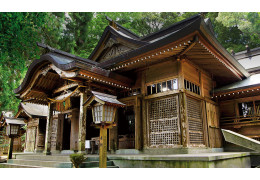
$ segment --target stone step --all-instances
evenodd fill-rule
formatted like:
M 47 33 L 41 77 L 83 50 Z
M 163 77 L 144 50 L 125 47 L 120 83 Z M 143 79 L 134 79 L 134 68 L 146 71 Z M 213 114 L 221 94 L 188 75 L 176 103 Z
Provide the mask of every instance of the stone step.
M 0 168 L 42 168 L 44 167 L 36 166 L 32 166 L 26 165 L 16 164 L 4 163 L 0 163 Z
M 135 154 L 140 154 L 142 153 L 138 150 L 134 149 L 119 149 L 118 151 L 117 149 L 115 153 L 118 154 L 123 154 L 124 155 L 128 154 L 131 155 L 129 154 L 137 155 Z
M 50 161 L 46 161 L 32 160 L 16 159 L 10 159 L 9 161 L 8 159 L 8 164 L 15 164 L 31 166 L 49 167 L 59 167 L 59 164 L 65 164 L 62 166 L 67 167 L 72 167 L 71 162 L 64 162 Z
M 32 159 L 10 159 L 9 161 L 8 159 L 8 164 L 22 165 L 29 166 L 41 167 L 60 168 L 72 168 L 73 166 L 71 162 L 69 161 L 59 161 L 49 160 L 51 161 L 44 159 L 46 160 Z M 87 159 L 89 160 L 84 162 L 79 166 L 82 168 L 88 168 L 95 167 L 99 167 L 99 161 L 89 161 L 95 159 L 99 159 L 96 157 L 90 157 L 90 159 Z M 107 161 L 107 166 L 112 166 L 114 165 L 113 161 Z
M 80 165 L 81 168 L 88 168 L 95 167 L 99 167 L 99 161 L 92 161 L 88 162 L 85 162 Z M 114 165 L 113 161 L 107 161 L 107 166 L 113 166 Z
M 60 155 L 54 155 L 56 156 L 50 155 L 17 155 L 16 154 L 15 159 L 28 160 L 32 160 L 47 161 L 53 161 L 66 162 L 70 162 L 70 157 L 68 156 L 62 155 L 64 156 Z

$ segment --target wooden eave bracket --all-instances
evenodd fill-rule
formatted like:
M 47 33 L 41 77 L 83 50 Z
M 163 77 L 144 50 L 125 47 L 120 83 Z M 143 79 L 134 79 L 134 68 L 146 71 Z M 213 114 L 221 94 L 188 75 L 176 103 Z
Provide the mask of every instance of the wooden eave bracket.
M 178 55 L 181 56 L 185 54 L 190 50 L 193 48 L 191 47 L 194 47 L 198 41 L 198 35 L 195 35 L 193 40 L 191 44 Z

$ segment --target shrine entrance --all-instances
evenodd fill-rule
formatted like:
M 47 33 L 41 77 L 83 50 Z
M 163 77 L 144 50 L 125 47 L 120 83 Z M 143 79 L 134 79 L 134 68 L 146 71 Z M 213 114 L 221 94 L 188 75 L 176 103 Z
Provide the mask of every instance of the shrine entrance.
M 63 128 L 63 137 L 62 146 L 62 150 L 69 150 L 70 148 L 70 143 L 71 127 L 71 121 L 69 117 L 68 119 L 68 114 L 66 114 L 64 115 Z
M 119 120 L 118 121 L 118 148 L 121 149 L 134 149 L 135 147 L 135 117 L 134 106 L 128 106 L 125 108 L 119 108 L 118 111 Z

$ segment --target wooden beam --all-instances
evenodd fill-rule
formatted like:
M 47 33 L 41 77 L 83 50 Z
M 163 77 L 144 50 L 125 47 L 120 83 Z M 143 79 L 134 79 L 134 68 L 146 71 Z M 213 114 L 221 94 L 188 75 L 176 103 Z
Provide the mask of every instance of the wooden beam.
M 79 85 L 79 83 L 77 83 L 73 82 L 73 83 L 66 85 L 63 86 L 58 88 L 55 90 L 54 89 L 54 93 L 58 93 L 73 87 L 75 87 Z

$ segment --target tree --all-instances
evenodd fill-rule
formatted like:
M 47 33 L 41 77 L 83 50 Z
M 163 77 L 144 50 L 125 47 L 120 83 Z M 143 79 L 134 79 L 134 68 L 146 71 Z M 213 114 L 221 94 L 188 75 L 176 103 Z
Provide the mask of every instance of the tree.
M 37 12 L 39 13 L 17 12 L 11 12 L 9 13 L 0 13 L 0 82 L 0 111 L 5 110 L 16 110 L 19 100 L 15 96 L 13 90 L 19 86 L 27 71 L 28 67 L 31 63 L 33 59 L 39 58 L 40 54 L 40 49 L 36 46 L 36 42 L 43 42 L 53 46 L 59 48 L 57 43 L 59 40 L 61 35 L 60 28 L 61 18 L 57 17 L 54 13 L 45 13 Z
M 247 45 L 251 48 L 259 47 L 260 45 L 260 28 L 259 21 L 260 23 L 259 13 L 234 12 L 221 12 L 217 14 L 217 15 L 215 23 L 215 30 L 218 32 L 217 37 L 218 39 L 224 47 L 230 51 L 233 50 L 237 52 L 244 50 L 245 50 L 245 46 Z

